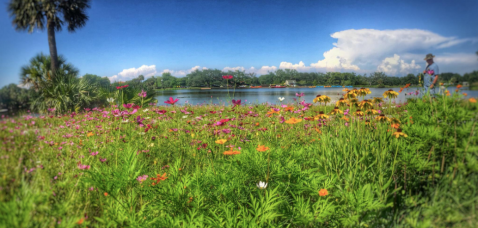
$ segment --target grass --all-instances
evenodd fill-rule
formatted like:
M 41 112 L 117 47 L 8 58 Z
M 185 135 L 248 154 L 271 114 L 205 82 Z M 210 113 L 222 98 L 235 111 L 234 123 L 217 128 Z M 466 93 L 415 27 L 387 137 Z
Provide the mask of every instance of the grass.
M 155 107 L 141 108 L 134 114 L 114 114 L 114 108 L 88 110 L 77 114 L 69 113 L 62 114 L 50 113 L 37 117 L 26 116 L 2 119 L 0 133 L 3 143 L 0 150 L 1 177 L 0 184 L 0 226 L 5 227 L 169 227 L 441 227 L 476 227 L 478 203 L 477 105 L 463 98 L 458 93 L 450 96 L 411 98 L 404 104 L 394 104 L 387 99 L 373 104 L 374 109 L 394 118 L 378 120 L 377 115 L 363 116 L 354 115 L 359 108 L 352 103 L 339 109 L 348 113 L 320 117 L 320 112 L 331 113 L 333 106 L 317 103 L 306 109 L 307 103 L 271 107 L 265 104 L 249 106 L 220 106 L 216 105 Z M 260 181 L 268 183 L 264 190 L 256 187 Z

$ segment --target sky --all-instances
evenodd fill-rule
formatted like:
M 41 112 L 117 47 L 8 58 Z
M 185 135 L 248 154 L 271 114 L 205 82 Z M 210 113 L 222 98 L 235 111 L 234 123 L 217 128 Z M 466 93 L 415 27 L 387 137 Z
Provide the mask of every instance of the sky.
M 381 71 L 391 76 L 402 76 L 423 71 L 426 65 L 423 59 L 429 53 L 433 53 L 441 72 L 467 73 L 478 69 L 478 26 L 476 26 L 477 0 L 394 1 L 344 0 L 325 1 L 245 0 L 234 1 L 218 0 L 214 1 L 206 0 L 157 1 L 153 0 L 130 1 L 124 0 L 93 0 L 86 12 L 89 18 L 85 26 L 72 33 L 64 29 L 56 34 L 58 53 L 80 70 L 80 76 L 88 73 L 107 77 L 112 81 L 124 81 L 142 75 L 146 77 L 159 76 L 164 72 L 170 72 L 173 76 L 182 77 L 196 69 L 242 70 L 260 75 L 279 69 L 295 69 L 301 72 L 354 72 L 361 74 Z M 49 54 L 47 31 L 36 30 L 32 33 L 16 31 L 11 24 L 12 20 L 7 9 L 9 0 L 0 0 L 0 87 L 12 83 L 19 83 L 20 68 L 28 64 L 30 59 L 40 53 Z

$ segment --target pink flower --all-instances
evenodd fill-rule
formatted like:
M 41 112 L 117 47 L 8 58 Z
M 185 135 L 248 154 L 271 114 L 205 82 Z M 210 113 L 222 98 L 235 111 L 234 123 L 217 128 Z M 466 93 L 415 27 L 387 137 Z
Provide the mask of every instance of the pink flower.
M 105 158 L 101 158 L 99 159 L 102 163 L 106 162 L 107 159 Z
M 234 77 L 231 75 L 223 75 L 222 78 L 225 79 L 231 79 Z
M 84 169 L 90 169 L 90 165 L 86 165 L 82 164 L 79 162 L 77 166 L 78 166 L 78 168 L 83 170 Z
M 178 102 L 179 99 L 174 99 L 171 97 L 170 96 L 169 100 L 165 101 L 164 103 L 173 105 L 177 102 Z
M 123 104 L 123 107 L 127 109 L 130 109 L 131 108 L 133 104 Z
M 148 95 L 147 94 L 146 91 L 143 91 L 143 90 L 137 95 L 144 98 Z
M 89 155 L 93 156 L 96 156 L 99 152 L 97 150 L 96 152 L 93 152 Z
M 426 72 L 429 74 L 430 75 L 434 75 L 434 70 L 430 70 Z
M 144 176 L 139 176 L 135 179 L 141 183 L 146 180 L 147 180 L 148 176 L 149 175 L 142 175 Z
M 296 94 L 297 97 L 301 97 L 304 96 L 304 93 L 299 93 L 301 94 L 297 93 Z

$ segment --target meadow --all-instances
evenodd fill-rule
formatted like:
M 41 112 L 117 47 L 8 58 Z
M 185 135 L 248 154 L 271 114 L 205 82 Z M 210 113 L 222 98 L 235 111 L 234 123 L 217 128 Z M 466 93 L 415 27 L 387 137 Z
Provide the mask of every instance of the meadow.
M 477 126 L 478 108 L 475 98 L 467 97 L 459 91 L 434 96 L 411 95 L 404 104 L 393 102 L 399 91 L 386 91 L 383 96 L 368 100 L 362 98 L 370 92 L 363 88 L 343 91 L 343 99 L 333 102 L 326 95 L 319 95 L 313 100 L 303 100 L 301 94 L 297 94 L 297 102 L 284 104 L 278 99 L 275 105 L 267 104 L 246 105 L 237 100 L 221 105 L 176 105 L 177 100 L 171 98 L 162 106 L 122 104 L 120 99 L 111 99 L 110 106 L 60 114 L 54 109 L 38 115 L 28 113 L 16 118 L 2 117 L 0 124 L 2 144 L 0 148 L 0 227 L 452 227 L 478 227 L 478 145 Z

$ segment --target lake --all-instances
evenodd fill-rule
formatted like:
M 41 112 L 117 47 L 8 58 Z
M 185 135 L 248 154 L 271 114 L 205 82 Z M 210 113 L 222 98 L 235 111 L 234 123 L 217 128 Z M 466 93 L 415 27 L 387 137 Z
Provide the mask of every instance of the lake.
M 210 104 L 211 102 L 215 104 L 222 104 L 232 99 L 240 99 L 243 104 L 255 104 L 268 102 L 276 104 L 280 103 L 277 97 L 283 97 L 286 99 L 281 103 L 294 103 L 293 98 L 297 98 L 295 93 L 304 93 L 304 97 L 301 98 L 310 104 L 318 94 L 329 96 L 333 102 L 337 101 L 345 92 L 340 88 L 292 88 L 253 88 L 229 89 L 218 89 L 202 90 L 198 89 L 170 90 L 158 90 L 156 98 L 158 101 L 158 105 L 168 105 L 163 102 L 169 99 L 169 97 L 178 98 L 179 100 L 176 104 L 182 105 L 187 104 L 195 105 L 200 104 Z M 366 99 L 377 97 L 383 97 L 383 93 L 388 90 L 391 89 L 398 92 L 401 88 L 398 87 L 394 88 L 369 88 L 372 93 L 367 95 Z M 407 88 L 394 100 L 397 102 L 405 102 L 407 97 L 417 97 L 413 95 L 411 96 L 405 94 L 409 92 L 414 92 L 419 88 Z M 478 91 L 465 89 L 461 88 L 461 92 L 465 92 L 468 94 L 467 98 L 472 97 L 478 97 Z M 449 87 L 448 90 L 452 93 L 455 91 L 456 87 Z M 438 93 L 438 88 L 436 90 Z

